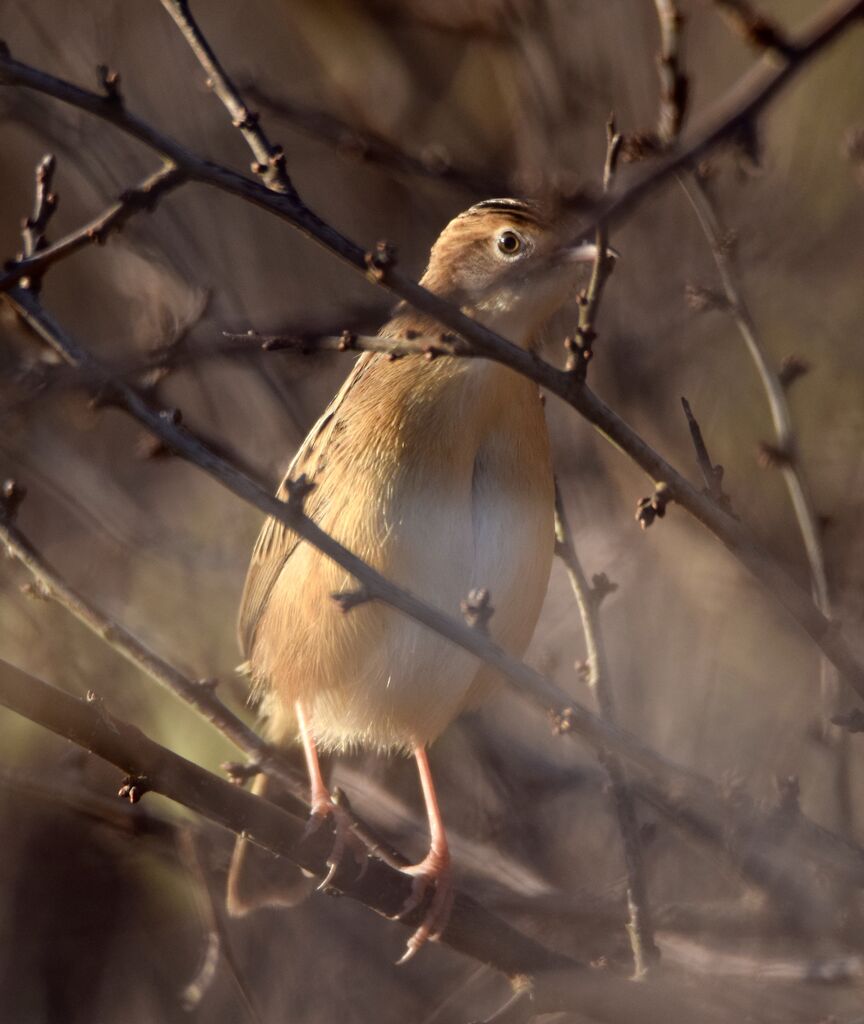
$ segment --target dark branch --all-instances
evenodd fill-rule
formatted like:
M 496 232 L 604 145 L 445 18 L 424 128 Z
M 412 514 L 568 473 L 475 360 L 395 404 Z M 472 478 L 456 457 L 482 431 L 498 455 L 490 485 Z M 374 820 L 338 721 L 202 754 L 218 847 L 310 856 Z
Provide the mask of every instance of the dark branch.
M 75 698 L 0 660 L 0 704 L 66 738 L 103 758 L 134 779 L 146 778 L 150 790 L 182 804 L 207 819 L 285 858 L 321 878 L 328 873 L 327 859 L 333 842 L 323 829 L 307 835 L 305 818 L 296 816 L 235 786 L 150 740 L 139 729 L 114 717 L 103 705 Z M 510 975 L 559 967 L 577 970 L 579 965 L 540 946 L 479 906 L 469 897 L 459 893 L 442 943 Z M 334 878 L 333 886 L 388 918 L 397 914 L 411 893 L 412 878 L 373 857 L 357 878 Z M 416 926 L 419 910 L 399 923 Z

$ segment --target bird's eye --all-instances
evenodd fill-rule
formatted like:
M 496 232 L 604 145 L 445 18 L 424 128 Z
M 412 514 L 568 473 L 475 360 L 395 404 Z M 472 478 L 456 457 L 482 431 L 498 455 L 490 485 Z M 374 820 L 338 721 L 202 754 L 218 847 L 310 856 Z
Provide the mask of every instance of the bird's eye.
M 498 237 L 497 244 L 498 250 L 506 256 L 511 257 L 517 255 L 523 248 L 524 243 L 521 237 L 514 232 L 509 230 L 504 232 Z

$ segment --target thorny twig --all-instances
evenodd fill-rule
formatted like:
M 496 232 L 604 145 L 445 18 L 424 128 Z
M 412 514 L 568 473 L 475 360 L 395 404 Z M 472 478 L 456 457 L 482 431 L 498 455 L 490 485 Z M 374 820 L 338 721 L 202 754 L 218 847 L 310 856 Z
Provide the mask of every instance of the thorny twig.
M 634 960 L 634 977 L 641 980 L 654 962 L 659 958 L 647 889 L 642 845 L 634 800 L 624 767 L 616 756 L 603 755 L 601 759 L 610 779 L 615 808 L 622 840 L 627 877 L 628 933 Z M 607 580 L 604 587 L 592 586 L 588 581 L 576 552 L 560 492 L 556 484 L 555 510 L 556 553 L 565 565 L 579 609 L 586 646 L 588 671 L 587 684 L 594 694 L 601 716 L 612 724 L 617 720 L 614 696 L 612 691 L 607 658 L 599 621 L 599 613 L 602 596 L 614 588 Z

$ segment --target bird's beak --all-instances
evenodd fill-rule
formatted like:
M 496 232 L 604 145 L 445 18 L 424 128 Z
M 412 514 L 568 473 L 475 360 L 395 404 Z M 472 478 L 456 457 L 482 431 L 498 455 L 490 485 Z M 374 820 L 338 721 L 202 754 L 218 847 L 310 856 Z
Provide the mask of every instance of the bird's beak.
M 595 243 L 584 241 L 580 241 L 574 245 L 566 248 L 564 251 L 567 259 L 574 262 L 592 262 L 597 259 L 599 251 Z M 620 259 L 618 251 L 607 245 L 606 252 L 606 257 L 615 260 Z

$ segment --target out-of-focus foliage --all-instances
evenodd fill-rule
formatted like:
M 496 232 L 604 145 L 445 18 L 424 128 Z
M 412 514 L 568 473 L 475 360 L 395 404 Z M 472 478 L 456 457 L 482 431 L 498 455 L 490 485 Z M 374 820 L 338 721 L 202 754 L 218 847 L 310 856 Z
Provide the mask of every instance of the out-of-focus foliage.
M 398 244 L 401 264 L 417 273 L 440 226 L 481 194 L 363 160 L 356 138 L 372 131 L 434 166 L 447 161 L 517 191 L 572 190 L 599 178 L 609 110 L 625 132 L 652 129 L 657 115 L 655 10 L 643 0 L 414 0 L 258 0 L 237 4 L 208 2 L 195 10 L 230 74 L 266 97 L 330 113 L 357 130 L 334 147 L 270 110 L 267 128 L 284 143 L 291 175 L 308 204 L 361 244 L 386 237 Z M 838 794 L 837 749 L 818 740 L 818 661 L 814 649 L 715 541 L 676 510 L 642 534 L 632 512 L 651 484 L 570 410 L 549 400 L 557 466 L 581 556 L 589 573 L 605 571 L 620 585 L 602 615 L 622 724 L 665 753 L 771 803 L 777 776 L 799 776 L 803 809 L 823 825 L 862 839 L 860 740 L 851 737 L 851 821 Z M 102 356 L 124 362 L 179 338 L 177 367 L 157 388 L 186 420 L 272 484 L 348 368 L 350 357 L 274 354 L 200 355 L 228 330 L 350 326 L 373 330 L 387 314 L 387 296 L 277 220 L 216 192 L 188 185 L 112 239 L 61 264 L 47 276 L 42 296 L 54 314 Z M 197 876 L 170 835 L 135 834 L 119 809 L 92 816 L 50 794 L 54 783 L 102 796 L 116 789 L 115 775 L 5 712 L 0 726 L 0 900 L 0 1018 L 13 1022 L 251 1020 L 225 965 L 196 1010 L 184 1011 L 179 993 L 194 974 L 206 940 Z M 864 191 L 843 142 L 864 117 L 860 30 L 823 55 L 762 118 L 759 167 L 728 147 L 710 157 L 707 183 L 729 232 L 758 329 L 774 363 L 795 352 L 813 367 L 790 393 L 803 467 L 823 522 L 828 578 L 839 616 L 860 652 L 864 575 L 864 347 L 862 341 Z M 141 458 L 139 430 L 117 412 L 91 410 L 78 392 L 38 384 L 45 354 L 4 309 L 0 327 L 0 471 L 29 488 L 20 523 L 72 582 L 194 677 L 218 676 L 224 696 L 242 709 L 233 619 L 259 515 L 184 463 Z M 622 256 L 606 291 L 591 375 L 596 390 L 658 449 L 698 479 L 679 396 L 688 396 L 740 517 L 805 585 L 807 562 L 779 473 L 757 466 L 757 443 L 772 436 L 765 396 L 732 320 L 722 311 L 694 311 L 685 298 L 687 285 L 717 287 L 712 257 L 681 188 L 671 180 L 612 235 Z M 621 848 L 601 771 L 589 750 L 549 740 L 548 724 L 508 696 L 454 727 L 432 752 L 462 879 L 477 895 L 547 942 L 582 959 L 626 959 Z M 397 972 L 401 932 L 351 904 L 316 897 L 294 912 L 266 912 L 226 927 L 234 959 L 263 1021 L 455 1021 L 488 1012 L 503 990 L 496 978 L 436 947 Z M 157 2 L 4 0 L 0 32 L 17 58 L 90 86 L 100 62 L 119 70 L 129 108 L 212 158 L 244 170 L 250 158 L 175 27 Z M 33 167 L 46 150 L 57 154 L 60 202 L 51 237 L 78 226 L 155 165 L 155 156 L 103 123 L 35 94 L 5 88 L 0 95 L 0 253 L 19 251 L 19 220 L 31 209 Z M 233 754 L 224 740 L 51 604 L 22 597 L 25 572 L 9 561 L 0 574 L 2 656 L 77 694 L 94 688 L 117 714 L 212 770 Z M 650 898 L 657 905 L 748 906 L 746 889 L 715 857 L 659 821 L 647 858 Z M 356 756 L 340 776 L 358 808 L 413 853 L 423 848 L 412 766 Z M 694 118 L 738 79 L 752 57 L 706 2 L 687 3 L 685 60 Z M 559 566 L 529 659 L 590 705 L 575 664 L 584 654 L 577 613 Z M 772 992 L 744 985 L 710 993 L 757 1020 L 846 1018 L 860 998 L 849 989 Z M 230 850 L 229 836 L 207 834 L 205 863 L 217 896 Z M 789 26 L 815 5 L 792 0 L 764 7 Z M 149 797 L 144 810 L 182 824 L 178 810 Z M 792 957 L 814 947 L 789 937 L 781 948 Z M 383 790 L 405 802 L 399 814 L 387 808 Z M 550 333 L 550 358 L 569 325 Z M 825 938 L 822 955 L 845 948 Z M 861 908 L 849 894 L 850 923 Z

